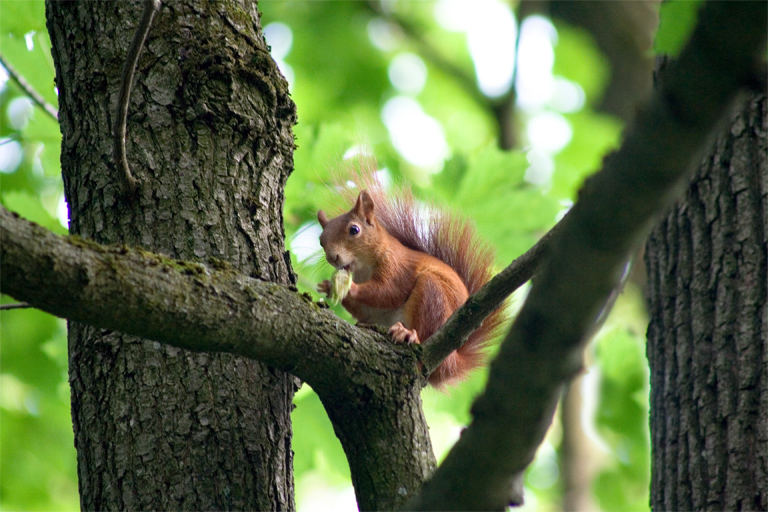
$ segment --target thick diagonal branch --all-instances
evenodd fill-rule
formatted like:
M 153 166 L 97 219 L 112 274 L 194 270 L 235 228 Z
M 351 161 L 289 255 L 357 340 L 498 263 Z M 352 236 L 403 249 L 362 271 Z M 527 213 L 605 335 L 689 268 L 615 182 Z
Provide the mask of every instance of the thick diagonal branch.
M 253 279 L 233 270 L 219 260 L 206 265 L 174 260 L 138 249 L 121 246 L 106 247 L 77 237 L 61 237 L 21 218 L 0 206 L 0 291 L 62 317 L 158 341 L 189 350 L 232 353 L 259 360 L 274 367 L 293 373 L 312 385 L 322 399 L 349 460 L 353 482 L 361 509 L 393 509 L 415 492 L 434 468 L 435 462 L 421 409 L 417 406 L 422 382 L 417 365 L 417 348 L 392 344 L 387 337 L 369 330 L 356 328 L 287 286 Z M 381 435 L 387 442 L 377 442 Z
M 302 295 L 284 286 L 253 279 L 229 269 L 224 263 L 216 262 L 206 265 L 175 260 L 134 248 L 103 246 L 74 236 L 62 237 L 22 218 L 0 206 L 0 291 L 61 317 L 160 341 L 189 350 L 233 353 L 255 359 L 295 374 L 318 387 L 348 372 L 341 365 L 361 365 L 360 358 L 392 365 L 391 372 L 402 366 L 402 349 L 389 343 L 376 343 L 374 332 L 356 329 Z M 335 356 L 340 350 L 350 354 L 345 360 Z M 360 374 L 360 366 L 356 366 L 349 374 Z
M 668 206 L 680 190 L 719 121 L 724 118 L 740 88 L 753 83 L 757 56 L 766 43 L 766 2 L 712 2 L 702 9 L 698 26 L 678 62 L 670 67 L 664 82 L 628 133 L 621 148 L 605 161 L 603 170 L 587 182 L 560 233 L 552 240 L 550 257 L 536 279 L 526 302 L 491 367 L 487 389 L 473 406 L 473 421 L 409 509 L 428 510 L 501 510 L 509 503 L 511 478 L 530 462 L 550 423 L 562 387 L 580 368 L 585 334 L 605 303 L 621 273 L 625 260 L 648 232 L 653 219 Z

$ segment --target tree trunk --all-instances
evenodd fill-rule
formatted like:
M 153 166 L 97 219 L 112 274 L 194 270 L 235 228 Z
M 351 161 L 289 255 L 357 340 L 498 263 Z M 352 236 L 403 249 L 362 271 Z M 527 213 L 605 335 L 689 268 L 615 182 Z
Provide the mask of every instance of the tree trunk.
M 47 19 L 52 41 L 63 138 L 61 162 L 72 233 L 104 243 L 139 246 L 177 258 L 227 262 L 240 271 L 262 279 L 290 285 L 294 278 L 283 244 L 282 212 L 284 183 L 292 168 L 294 105 L 262 39 L 258 9 L 250 1 L 202 3 L 176 0 L 164 4 L 156 17 L 140 59 L 129 108 L 127 158 L 139 186 L 135 194 L 122 193 L 120 172 L 112 157 L 112 127 L 126 54 L 142 12 L 142 2 L 109 2 L 47 3 Z M 214 509 L 294 509 L 290 417 L 295 378 L 250 360 L 225 354 L 192 353 L 126 335 L 69 322 L 69 367 L 81 503 L 84 510 L 121 509 L 209 510 Z
M 768 510 L 768 308 L 765 303 L 768 289 L 768 112 L 765 95 L 754 95 L 732 121 L 728 131 L 718 138 L 709 155 L 703 161 L 685 196 L 655 229 L 646 246 L 650 316 L 647 351 L 651 370 L 651 407 L 652 467 L 651 506 L 656 510 Z

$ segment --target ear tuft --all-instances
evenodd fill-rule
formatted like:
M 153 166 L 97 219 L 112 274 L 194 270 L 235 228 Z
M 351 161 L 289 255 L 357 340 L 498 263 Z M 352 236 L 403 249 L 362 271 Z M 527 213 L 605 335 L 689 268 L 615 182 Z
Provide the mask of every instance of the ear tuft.
M 354 209 L 355 213 L 365 220 L 368 225 L 374 225 L 374 201 L 370 194 L 367 190 L 362 190 L 359 194 Z
M 322 210 L 318 210 L 317 215 L 318 220 L 320 224 L 323 229 L 325 227 L 328 221 L 328 219 L 324 211 Z

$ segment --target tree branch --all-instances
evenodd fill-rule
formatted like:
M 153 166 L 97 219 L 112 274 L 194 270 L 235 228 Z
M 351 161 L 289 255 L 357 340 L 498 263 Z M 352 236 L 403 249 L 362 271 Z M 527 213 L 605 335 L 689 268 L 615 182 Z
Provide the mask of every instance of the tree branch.
M 415 492 L 436 467 L 428 432 L 419 403 L 419 393 L 424 383 L 418 367 L 419 347 L 393 344 L 384 334 L 354 327 L 292 288 L 247 277 L 218 260 L 206 265 L 174 260 L 138 249 L 121 246 L 106 247 L 75 236 L 61 237 L 0 207 L 0 290 L 59 316 L 196 351 L 227 352 L 259 360 L 304 379 L 318 392 L 346 453 L 360 509 L 394 509 Z
M 19 303 L 14 303 L 0 304 L 0 311 L 8 310 L 21 309 L 31 308 L 33 307 L 29 304 L 25 302 L 17 302 Z
M 145 0 L 142 17 L 136 31 L 123 68 L 120 91 L 115 119 L 113 153 L 115 161 L 122 173 L 123 185 L 126 190 L 132 192 L 136 190 L 138 183 L 132 174 L 127 160 L 126 149 L 127 114 L 130 101 L 130 97 L 139 56 L 146 40 L 153 19 L 161 5 L 161 0 Z
M 465 304 L 454 313 L 439 330 L 423 343 L 422 361 L 427 375 L 435 370 L 450 353 L 463 345 L 470 334 L 480 326 L 483 320 L 502 304 L 504 300 L 533 276 L 546 257 L 551 240 L 562 227 L 567 215 L 536 242 L 537 243 L 522 255 L 517 258 L 507 267 L 496 275 L 482 288 L 467 300 Z
M 619 278 L 625 261 L 648 232 L 654 218 L 670 204 L 683 185 L 717 124 L 727 113 L 740 88 L 753 82 L 757 56 L 766 43 L 765 20 L 767 15 L 765 2 L 714 2 L 705 5 L 692 38 L 676 64 L 670 65 L 669 74 L 626 136 L 622 148 L 605 160 L 603 170 L 586 182 L 560 233 L 552 241 L 550 259 L 535 281 L 528 298 L 491 367 L 487 389 L 472 407 L 473 421 L 409 509 L 501 510 L 509 503 L 511 478 L 530 462 L 549 425 L 564 384 L 580 369 L 585 335 Z
M 58 110 L 50 104 L 28 83 L 24 77 L 19 74 L 16 69 L 9 64 L 1 54 L 0 56 L 0 63 L 6 70 L 9 76 L 22 90 L 29 98 L 41 108 L 51 117 L 58 122 Z
M 636 113 L 636 98 L 644 97 L 651 92 L 653 60 L 651 53 L 653 39 L 658 23 L 658 8 L 659 0 L 649 0 L 625 2 L 611 2 L 588 0 L 576 2 L 568 0 L 552 0 L 547 3 L 549 16 L 588 31 L 609 64 L 610 76 L 597 105 L 598 110 L 617 116 L 627 123 L 631 122 Z
M 225 263 L 216 260 L 211 266 L 171 259 L 139 249 L 122 246 L 106 247 L 75 236 L 62 237 L 24 219 L 0 206 L 0 291 L 58 316 L 159 341 L 189 350 L 232 353 L 259 360 L 277 368 L 293 373 L 318 388 L 332 382 L 339 388 L 339 376 L 349 374 L 355 386 L 382 373 L 403 374 L 403 357 L 410 353 L 413 370 L 416 366 L 416 352 L 388 343 L 379 343 L 385 338 L 371 331 L 355 328 L 329 311 L 287 287 L 254 279 L 229 269 Z M 365 366 L 371 367 L 368 377 L 354 377 L 366 373 Z M 337 356 L 341 351 L 349 356 L 341 359 Z

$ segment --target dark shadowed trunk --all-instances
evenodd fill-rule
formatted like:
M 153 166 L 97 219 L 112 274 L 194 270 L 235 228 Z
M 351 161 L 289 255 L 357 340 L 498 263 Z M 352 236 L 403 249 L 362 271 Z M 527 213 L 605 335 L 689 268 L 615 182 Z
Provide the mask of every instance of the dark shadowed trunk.
M 165 3 L 156 17 L 140 59 L 129 109 L 127 157 L 140 186 L 135 194 L 122 194 L 120 173 L 113 161 L 111 137 L 123 63 L 142 10 L 142 2 L 47 3 L 47 18 L 53 46 L 63 139 L 61 160 L 72 233 L 104 243 L 139 246 L 177 258 L 227 263 L 252 276 L 289 285 L 293 276 L 283 244 L 282 211 L 284 183 L 292 167 L 294 105 L 263 41 L 256 5 L 248 1 L 203 3 L 176 0 Z M 118 333 L 69 322 L 69 366 L 81 502 L 83 510 L 122 509 L 294 509 L 290 440 L 290 411 L 295 378 L 252 361 L 230 355 L 192 353 Z
M 649 301 L 651 320 L 648 331 L 648 356 L 651 369 L 652 507 L 656 510 L 768 510 L 768 307 L 766 303 L 768 284 L 768 107 L 764 94 L 751 97 L 704 159 L 685 196 L 655 229 L 647 245 L 646 258 L 649 281 Z

